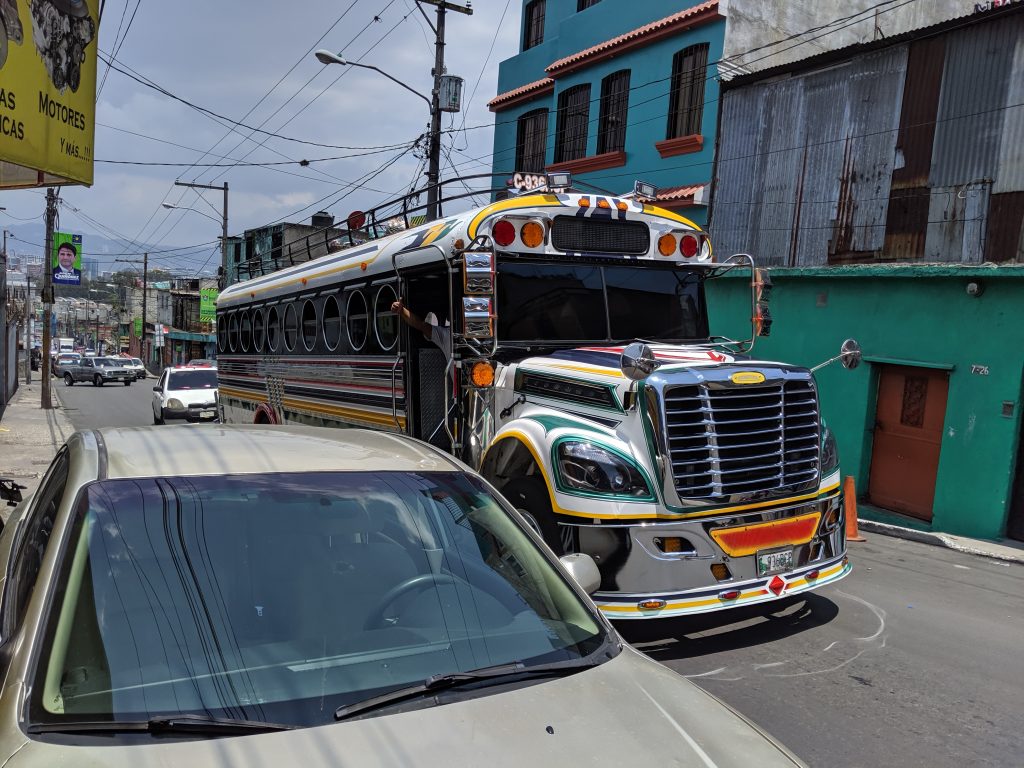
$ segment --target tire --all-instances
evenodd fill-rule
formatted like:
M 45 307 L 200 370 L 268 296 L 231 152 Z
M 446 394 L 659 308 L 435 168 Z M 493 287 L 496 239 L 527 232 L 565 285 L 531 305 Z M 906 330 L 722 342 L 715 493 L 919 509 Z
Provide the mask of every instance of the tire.
M 158 417 L 155 413 L 153 421 L 154 425 L 165 425 L 165 420 L 163 417 L 163 410 L 161 407 L 161 415 Z
M 103 387 L 103 380 L 101 376 L 95 375 L 93 379 L 93 387 Z
M 127 387 L 131 385 L 131 381 L 129 380 L 125 380 L 123 383 L 125 387 Z
M 527 520 L 534 529 L 543 539 L 557 557 L 566 553 L 562 540 L 560 527 L 557 523 L 551 507 L 550 498 L 544 481 L 536 478 L 522 478 L 509 482 L 502 490 L 502 494 Z
M 64 378 L 65 385 L 70 387 L 74 385 L 74 380 L 73 376 L 69 373 L 65 373 Z

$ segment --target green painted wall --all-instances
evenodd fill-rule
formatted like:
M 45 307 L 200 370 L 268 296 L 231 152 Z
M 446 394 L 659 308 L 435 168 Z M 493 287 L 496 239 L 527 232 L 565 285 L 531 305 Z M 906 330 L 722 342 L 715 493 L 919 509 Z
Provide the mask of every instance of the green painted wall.
M 834 356 L 845 337 L 857 338 L 866 357 L 952 367 L 933 511 L 932 530 L 989 539 L 1003 537 L 1009 508 L 1021 421 L 1024 368 L 1024 267 L 872 265 L 868 266 L 772 270 L 771 336 L 758 339 L 754 357 L 811 366 Z M 859 495 L 867 495 L 879 364 L 865 363 L 851 372 L 836 363 L 816 373 L 824 418 L 837 436 L 844 475 L 854 475 Z M 750 337 L 748 277 L 732 276 L 709 281 L 707 286 L 712 332 L 739 338 Z M 976 298 L 965 293 L 968 282 L 981 282 L 985 291 Z M 1004 401 L 1012 404 L 1012 417 L 1002 415 Z M 989 374 L 972 373 L 972 365 L 986 366 Z

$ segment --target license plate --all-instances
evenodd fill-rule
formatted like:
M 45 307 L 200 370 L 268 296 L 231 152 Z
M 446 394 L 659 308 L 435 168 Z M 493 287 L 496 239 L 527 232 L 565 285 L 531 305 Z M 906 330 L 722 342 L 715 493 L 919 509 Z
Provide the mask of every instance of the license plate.
M 757 560 L 757 574 L 761 576 L 791 570 L 793 566 L 793 551 L 791 547 L 786 549 L 758 552 L 756 556 Z
M 200 411 L 200 418 L 213 418 L 215 415 L 215 410 L 204 410 Z

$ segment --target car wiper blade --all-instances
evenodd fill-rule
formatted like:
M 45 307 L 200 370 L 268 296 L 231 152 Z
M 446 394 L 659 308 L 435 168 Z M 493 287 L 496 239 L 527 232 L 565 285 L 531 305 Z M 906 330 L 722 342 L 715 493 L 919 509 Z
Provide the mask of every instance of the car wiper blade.
M 259 733 L 294 729 L 296 726 L 270 722 L 214 717 L 190 714 L 153 717 L 146 721 L 76 721 L 34 724 L 27 727 L 28 733 L 65 732 L 94 733 L 113 732 L 188 733 L 218 735 L 224 735 L 242 733 Z
M 585 660 L 567 663 L 563 662 L 545 665 L 527 666 L 518 662 L 463 672 L 438 674 L 427 678 L 419 684 L 399 689 L 352 704 L 339 707 L 335 712 L 335 720 L 342 720 L 396 703 L 429 695 L 435 692 L 480 682 L 500 683 L 515 679 L 534 677 L 556 677 L 570 675 L 582 670 L 596 666 L 602 661 Z

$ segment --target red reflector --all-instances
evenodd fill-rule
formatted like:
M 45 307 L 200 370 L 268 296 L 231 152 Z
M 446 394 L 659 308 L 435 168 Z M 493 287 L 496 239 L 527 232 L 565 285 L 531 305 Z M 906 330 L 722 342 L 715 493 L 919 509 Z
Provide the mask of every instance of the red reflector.
M 786 582 L 776 574 L 768 584 L 768 588 L 776 595 L 779 596 L 784 590 L 786 586 Z
M 795 517 L 735 527 L 712 529 L 711 535 L 725 553 L 733 557 L 738 557 L 752 554 L 759 550 L 792 545 L 804 544 L 810 541 L 817 529 L 820 515 L 817 511 Z
M 820 574 L 820 570 L 814 570 L 807 573 L 805 578 L 809 580 L 814 580 L 818 578 Z
M 737 590 L 728 591 L 719 593 L 718 598 L 721 600 L 735 600 L 740 596 L 741 592 Z
M 497 244 L 504 247 L 509 245 L 515 240 L 516 234 L 516 230 L 514 225 L 510 221 L 502 219 L 496 222 L 492 230 L 492 237 Z
M 688 234 L 684 234 L 680 239 L 680 253 L 687 258 L 691 258 L 696 255 L 699 249 L 699 241 L 696 235 Z

